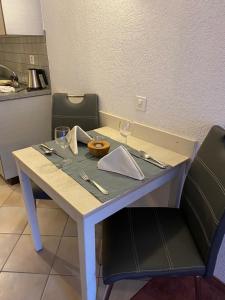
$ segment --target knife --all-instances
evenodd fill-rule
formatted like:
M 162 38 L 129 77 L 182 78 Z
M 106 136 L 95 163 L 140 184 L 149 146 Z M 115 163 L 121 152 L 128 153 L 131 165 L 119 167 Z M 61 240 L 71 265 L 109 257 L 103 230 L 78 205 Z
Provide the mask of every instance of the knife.
M 160 162 L 153 161 L 155 160 L 145 158 L 138 155 L 130 152 L 131 154 L 132 155 L 143 160 L 148 162 L 162 169 L 166 169 L 167 167 L 167 165 L 163 164 L 158 163 Z

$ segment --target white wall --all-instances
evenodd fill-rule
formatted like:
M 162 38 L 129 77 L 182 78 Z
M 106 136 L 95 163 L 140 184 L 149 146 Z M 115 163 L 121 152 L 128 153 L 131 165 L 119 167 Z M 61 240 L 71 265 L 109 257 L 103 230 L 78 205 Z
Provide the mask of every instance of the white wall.
M 42 0 L 44 19 L 47 36 L 47 43 L 53 92 L 64 92 L 80 94 L 90 92 L 97 93 L 100 97 L 101 106 L 102 110 L 180 135 L 201 140 L 213 123 L 225 127 L 225 0 L 172 0 L 168 1 L 162 0 L 153 1 L 147 0 L 65 0 Z M 134 103 L 135 95 L 148 96 L 148 105 L 146 113 L 136 112 Z M 217 268 L 217 273 L 225 282 L 225 270 L 221 265 L 225 266 L 225 257 L 221 256 Z
M 135 120 L 146 124 L 188 137 L 202 139 L 209 127 L 216 123 L 225 127 L 225 0 L 175 0 L 169 1 L 159 0 L 155 1 L 143 0 L 88 0 L 84 1 L 72 0 L 61 1 L 57 0 L 42 1 L 45 25 L 47 33 L 47 42 L 53 91 L 65 91 L 74 93 L 95 92 L 100 96 L 102 110 Z M 147 96 L 149 101 L 146 114 L 135 111 L 134 100 L 136 94 Z

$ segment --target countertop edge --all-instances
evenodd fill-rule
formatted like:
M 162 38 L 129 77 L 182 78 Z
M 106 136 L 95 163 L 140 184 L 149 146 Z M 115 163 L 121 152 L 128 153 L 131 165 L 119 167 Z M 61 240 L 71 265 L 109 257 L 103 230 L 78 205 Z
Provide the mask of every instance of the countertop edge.
M 51 95 L 51 90 L 49 89 L 42 89 L 44 90 L 31 91 L 23 90 L 19 92 L 15 93 L 5 93 L 0 94 L 0 102 L 3 101 L 15 100 L 23 98 L 27 98 L 39 96 L 46 95 Z

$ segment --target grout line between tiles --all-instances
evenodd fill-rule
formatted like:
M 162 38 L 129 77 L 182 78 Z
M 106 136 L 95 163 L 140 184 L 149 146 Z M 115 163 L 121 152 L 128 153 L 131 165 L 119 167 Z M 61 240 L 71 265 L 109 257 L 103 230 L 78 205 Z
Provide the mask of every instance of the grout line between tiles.
M 0 235 L 16 235 L 20 236 L 23 234 L 21 233 L 9 233 L 5 232 L 1 233 L 0 231 Z
M 37 209 L 54 209 L 55 210 L 59 209 L 63 211 L 64 212 L 60 207 L 38 207 L 37 205 Z
M 57 248 L 55 252 L 54 259 L 53 257 L 52 264 L 50 269 L 49 276 L 51 274 L 52 268 L 56 259 L 58 251 L 62 241 L 63 235 L 67 222 L 65 222 L 64 229 L 63 227 L 62 234 L 58 237 L 60 237 L 60 240 Z M 69 218 L 68 214 L 67 217 L 68 218 Z M 68 219 L 67 220 L 68 222 Z
M 10 256 L 18 243 L 22 235 L 23 234 L 19 234 L 18 233 L 19 237 L 14 246 L 7 257 L 1 269 L 1 272 L 4 272 L 3 269 L 7 262 Z
M 46 279 L 46 281 L 41 294 L 40 296 L 40 300 L 42 299 L 43 295 L 47 285 L 49 278 L 50 274 L 49 276 L 49 273 Z
M 0 206 L 1 207 L 3 207 L 3 205 L 9 198 L 15 190 L 12 190 L 9 195 L 8 195 L 4 201 Z
M 57 235 L 51 234 L 52 235 L 48 234 L 41 234 L 41 236 L 44 236 L 49 237 L 50 236 L 55 237 L 59 237 L 61 240 L 61 235 Z M 30 236 L 33 234 L 29 233 L 22 233 L 22 235 L 26 235 L 24 236 L 30 235 Z M 64 237 L 63 235 L 62 237 Z M 72 237 L 74 237 L 73 235 Z
M 25 271 L 27 272 L 23 271 L 25 272 L 21 271 L 11 271 L 3 270 L 0 272 L 5 273 L 13 273 L 18 274 L 16 273 L 21 274 L 32 274 L 36 275 L 34 274 L 39 275 L 47 275 L 45 276 L 51 275 L 46 273 L 33 272 L 29 272 Z
M 59 243 L 57 248 L 55 252 L 54 258 L 53 258 L 50 270 L 48 276 L 46 280 L 45 285 L 42 292 L 40 299 L 40 300 L 42 299 L 47 286 L 48 280 L 49 282 L 49 277 L 50 277 L 53 266 L 57 256 L 57 253 L 59 249 L 60 245 L 62 241 L 63 234 L 65 230 L 69 217 L 67 214 L 67 221 L 65 223 L 64 227 L 62 231 L 62 234 L 61 234 Z
M 27 225 L 27 221 L 26 223 L 23 230 L 21 234 L 19 233 L 3 233 L 6 234 L 10 234 L 17 235 L 18 239 L 15 244 L 13 248 L 10 252 L 5 261 L 5 262 L 0 271 L 0 273 L 16 273 L 29 274 L 33 274 L 46 275 L 46 279 L 40 298 L 40 300 L 42 299 L 51 275 L 54 276 L 61 276 L 66 277 L 64 276 L 73 277 L 78 277 L 71 274 L 51 274 L 52 268 L 55 262 L 60 246 L 62 242 L 62 238 L 64 238 L 64 234 L 69 221 L 69 217 L 67 214 L 67 219 L 63 228 L 61 235 L 40 235 L 42 236 L 46 236 L 59 237 L 59 242 L 53 258 L 49 272 L 47 274 L 45 273 L 28 272 L 8 271 L 3 271 L 3 269 L 7 262 L 10 256 L 17 245 L 20 239 L 23 235 L 31 235 L 31 233 L 25 234 L 24 231 Z M 97 291 L 98 291 L 100 284 L 101 279 L 100 277 L 101 267 L 99 263 L 99 267 L 96 273 L 96 279 Z M 60 207 L 56 208 L 57 207 L 38 207 L 38 209 L 42 208 L 43 209 L 60 209 Z M 14 191 L 13 189 L 3 203 L 4 204 L 12 194 Z M 68 237 L 76 238 L 79 236 L 70 235 L 72 236 L 65 236 Z M 101 237 L 100 239 L 100 243 L 102 241 Z M 101 250 L 99 255 L 100 256 L 101 254 Z M 80 276 L 78 275 L 78 276 L 80 280 Z M 96 266 L 97 268 L 97 263 Z
M 68 218 L 63 230 L 62 237 L 64 237 L 65 230 L 69 221 L 69 215 Z

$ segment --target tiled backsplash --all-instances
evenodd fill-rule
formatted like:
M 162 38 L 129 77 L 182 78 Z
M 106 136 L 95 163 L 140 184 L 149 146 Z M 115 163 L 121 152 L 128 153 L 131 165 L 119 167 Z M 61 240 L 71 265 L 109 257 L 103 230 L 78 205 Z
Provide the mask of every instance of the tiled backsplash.
M 5 65 L 11 69 L 16 72 L 20 82 L 27 83 L 28 81 L 28 68 L 40 68 L 45 70 L 49 83 L 50 83 L 48 60 L 45 36 L 0 36 L 0 64 Z M 34 64 L 30 64 L 30 59 L 29 55 L 34 55 Z

